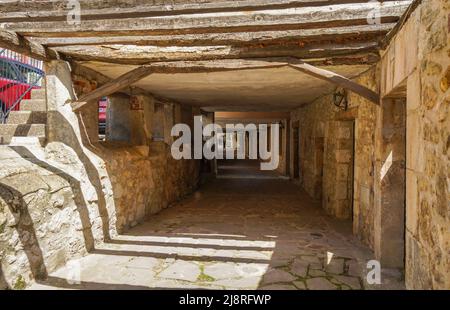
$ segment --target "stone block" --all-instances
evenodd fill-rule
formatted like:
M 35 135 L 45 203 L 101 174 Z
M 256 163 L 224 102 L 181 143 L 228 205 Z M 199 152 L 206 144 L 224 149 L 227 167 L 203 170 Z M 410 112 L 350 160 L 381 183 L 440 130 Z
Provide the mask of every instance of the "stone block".
M 406 54 L 407 46 L 409 42 L 405 42 L 405 31 L 399 31 L 392 42 L 394 50 L 394 55 L 393 78 L 393 88 L 395 88 L 402 83 L 402 82 L 406 77 Z
M 335 158 L 338 163 L 348 163 L 351 161 L 352 155 L 351 151 L 349 150 L 336 150 L 335 154 Z
M 303 261 L 297 260 L 295 260 L 292 264 L 290 268 L 292 273 L 298 276 L 302 277 L 306 277 L 308 269 L 308 263 Z
M 46 124 L 0 124 L 0 144 L 6 144 L 10 143 L 13 137 L 37 137 L 40 139 L 44 140 L 46 136 Z
M 421 89 L 420 72 L 419 70 L 415 70 L 408 78 L 407 83 L 407 112 L 413 111 L 417 109 L 420 105 L 421 97 Z
M 336 286 L 325 278 L 321 277 L 319 277 L 315 278 L 309 279 L 306 281 L 307 287 L 310 290 L 334 290 L 338 289 L 337 286 Z
M 418 196 L 419 194 L 417 184 L 417 178 L 415 172 L 408 169 L 406 171 L 406 227 L 412 234 L 416 235 L 417 231 L 418 207 Z
M 343 200 L 337 200 L 335 204 L 335 211 L 334 211 L 336 218 L 341 219 L 349 219 L 351 215 L 351 202 L 349 199 L 345 199 Z
M 423 142 L 421 136 L 422 128 L 421 119 L 418 113 L 411 113 L 407 115 L 406 136 L 406 168 L 410 169 L 420 173 L 424 171 L 425 166 L 425 162 Z
M 336 185 L 335 195 L 335 199 L 340 200 L 349 198 L 348 197 L 348 183 L 346 182 L 337 182 Z
M 10 124 L 45 124 L 47 120 L 47 116 L 46 112 L 40 111 L 11 111 L 8 118 L 7 123 Z
M 45 100 L 46 98 L 46 93 L 45 88 L 41 88 L 39 89 L 33 89 L 31 92 L 31 99 L 41 99 Z
M 349 169 L 349 165 L 347 164 L 338 164 L 337 166 L 337 170 L 336 179 L 339 180 L 346 180 L 348 179 Z
M 194 263 L 190 262 L 182 261 L 176 261 L 168 267 L 159 274 L 159 277 L 168 279 L 181 280 L 195 282 L 201 273 L 200 274 L 200 269 L 198 265 Z
M 339 139 L 350 139 L 351 135 L 351 131 L 350 128 L 346 127 L 338 127 L 337 129 L 337 133 L 336 137 Z
M 358 290 L 361 289 L 361 283 L 359 278 L 357 277 L 352 277 L 339 275 L 334 278 L 339 281 L 341 283 L 345 285 L 351 287 L 349 288 L 354 289 Z
M 23 111 L 40 111 L 45 112 L 47 109 L 46 101 L 43 99 L 25 99 L 20 102 L 20 110 Z
M 273 269 L 269 271 L 264 275 L 263 282 L 264 284 L 268 284 L 284 282 L 291 282 L 297 279 L 289 273 L 285 271 L 278 269 Z
M 405 235 L 406 242 L 405 263 L 405 284 L 407 289 L 432 289 L 432 282 L 430 268 L 430 264 L 427 253 L 426 254 L 424 250 L 418 241 L 407 231 Z
M 419 18 L 419 13 L 416 9 L 410 16 L 403 28 L 403 30 L 405 33 L 404 38 L 407 48 L 405 48 L 405 56 L 406 60 L 405 65 L 405 74 L 410 75 L 417 66 L 419 57 L 419 44 L 414 44 L 416 42 L 419 42 L 419 27 L 420 23 Z
M 360 186 L 360 201 L 363 206 L 367 208 L 371 205 L 370 203 L 371 193 L 371 189 L 364 186 Z
M 353 141 L 350 139 L 339 139 L 337 142 L 337 148 L 340 149 L 352 150 L 353 148 Z

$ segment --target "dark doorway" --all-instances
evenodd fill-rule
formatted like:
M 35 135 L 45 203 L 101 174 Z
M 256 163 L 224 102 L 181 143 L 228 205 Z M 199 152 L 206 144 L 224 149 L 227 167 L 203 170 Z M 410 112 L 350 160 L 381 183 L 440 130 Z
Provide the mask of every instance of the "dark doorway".
M 293 178 L 295 179 L 299 179 L 299 160 L 300 162 L 299 153 L 299 127 L 298 121 L 293 123 Z
M 382 158 L 380 170 L 380 176 L 381 182 L 380 187 L 381 201 L 379 217 L 380 229 L 380 235 L 377 236 L 380 247 L 376 250 L 382 264 L 387 267 L 400 268 L 404 269 L 405 239 L 405 230 L 406 170 L 406 98 L 394 98 L 392 99 L 384 99 L 382 103 L 382 149 Z
M 355 180 L 355 173 L 356 151 L 356 124 L 355 120 L 352 120 L 351 131 L 350 135 L 351 139 L 352 158 L 351 159 L 349 173 L 350 191 L 349 195 L 351 207 L 351 213 L 352 227 L 353 225 L 354 214 L 354 210 L 355 184 L 354 186 Z
M 315 170 L 316 178 L 314 190 L 314 197 L 317 201 L 322 199 L 323 185 L 323 174 L 324 166 L 323 168 L 324 154 L 324 139 L 323 137 L 319 137 L 315 139 Z

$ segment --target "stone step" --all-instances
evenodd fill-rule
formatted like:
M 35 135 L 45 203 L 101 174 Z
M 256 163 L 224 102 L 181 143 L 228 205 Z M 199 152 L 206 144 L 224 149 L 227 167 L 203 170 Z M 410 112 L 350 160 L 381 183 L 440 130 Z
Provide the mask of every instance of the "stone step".
M 45 124 L 47 120 L 47 113 L 42 111 L 11 111 L 9 115 L 7 120 L 7 124 Z
M 10 146 L 43 146 L 46 139 L 45 137 L 12 137 L 10 142 L 9 143 Z
M 38 89 L 33 89 L 31 92 L 31 99 L 40 99 L 45 100 L 46 98 L 45 88 L 42 88 Z
M 43 138 L 45 141 L 45 137 L 46 125 L 44 124 L 0 124 L 0 144 L 9 144 L 13 137 L 36 137 L 42 140 Z
M 20 106 L 20 110 L 23 111 L 46 111 L 46 101 L 43 99 L 25 99 L 21 101 Z

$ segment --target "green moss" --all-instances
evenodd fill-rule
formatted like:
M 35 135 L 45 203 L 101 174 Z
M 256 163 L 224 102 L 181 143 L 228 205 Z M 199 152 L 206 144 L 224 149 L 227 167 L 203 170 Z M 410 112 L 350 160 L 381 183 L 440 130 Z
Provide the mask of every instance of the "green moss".
M 20 274 L 16 281 L 14 285 L 14 289 L 18 290 L 22 290 L 26 288 L 26 283 L 22 276 Z
M 200 272 L 201 270 L 199 277 L 198 275 L 197 281 L 202 282 L 211 282 L 215 281 L 215 278 L 204 273 L 204 266 L 200 266 Z

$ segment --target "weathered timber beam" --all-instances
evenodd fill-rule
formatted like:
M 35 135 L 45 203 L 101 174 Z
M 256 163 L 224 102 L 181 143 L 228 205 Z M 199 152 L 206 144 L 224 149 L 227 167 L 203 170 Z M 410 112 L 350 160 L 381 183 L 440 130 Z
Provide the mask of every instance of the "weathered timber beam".
M 239 45 L 268 44 L 305 43 L 321 41 L 337 41 L 341 42 L 350 41 L 364 41 L 372 38 L 376 39 L 384 35 L 396 25 L 395 23 L 387 23 L 385 24 L 360 25 L 345 27 L 340 27 L 276 31 L 238 32 L 232 33 L 217 33 L 151 36 L 124 36 L 102 37 L 32 37 L 34 41 L 43 45 L 50 47 L 56 47 L 78 45 L 90 45 L 123 44 L 165 46 L 201 46 L 224 45 Z
M 40 60 L 57 59 L 59 54 L 53 50 L 42 45 L 34 42 L 12 31 L 8 31 L 0 30 L 0 47 L 2 47 L 33 58 Z
M 75 60 L 82 60 L 99 61 L 112 63 L 140 65 L 152 62 L 171 61 L 183 61 L 204 60 L 246 58 L 287 57 L 292 57 L 304 59 L 348 55 L 366 52 L 376 52 L 378 47 L 378 42 L 355 42 L 357 43 L 337 44 L 311 44 L 304 47 L 299 47 L 298 44 L 294 45 L 288 45 L 260 47 L 207 46 L 191 47 L 168 47 L 146 46 L 124 45 L 82 46 L 74 46 L 60 47 L 54 48 L 59 52 L 70 57 Z
M 327 57 L 321 58 L 311 58 L 304 61 L 312 65 L 321 67 L 324 66 L 334 66 L 345 65 L 349 66 L 362 65 L 369 65 L 377 63 L 380 59 L 380 56 L 378 52 L 372 53 L 361 53 L 349 55 Z M 96 63 L 106 67 L 115 65 L 119 66 L 123 64 L 113 64 L 109 62 L 89 61 L 79 61 L 69 57 L 66 59 L 73 64 L 78 64 L 82 65 Z M 261 62 L 266 61 L 270 62 L 273 61 L 273 57 L 267 57 L 263 58 L 259 58 L 255 59 Z M 225 61 L 233 61 L 233 59 L 228 59 Z M 161 62 L 156 62 L 155 64 L 161 64 Z M 216 61 L 222 61 L 221 59 Z M 163 70 L 161 73 L 165 73 Z M 60 55 L 64 56 L 63 54 Z
M 96 89 L 89 93 L 82 96 L 75 102 L 71 102 L 72 109 L 75 111 L 79 109 L 85 105 L 90 101 L 111 94 L 120 90 L 127 87 L 152 73 L 152 68 L 147 66 L 143 66 L 135 69 L 124 74 L 116 79 L 113 80 Z
M 336 66 L 345 65 L 349 66 L 364 65 L 369 65 L 377 63 L 380 59 L 379 52 L 375 53 L 366 53 L 350 55 L 322 58 L 308 59 L 304 61 L 309 64 L 315 66 Z
M 321 68 L 316 67 L 301 60 L 290 57 L 274 57 L 272 58 L 266 58 L 264 62 L 261 62 L 261 67 L 259 68 L 269 67 L 271 62 L 277 65 L 278 67 L 287 66 L 319 79 L 335 84 L 351 91 L 365 98 L 378 105 L 379 105 L 380 99 L 378 94 L 370 89 L 334 72 Z M 185 67 L 196 62 L 170 62 L 165 64 L 161 63 L 155 63 L 150 66 L 166 66 L 180 65 Z M 251 60 L 254 64 L 258 64 L 258 60 Z M 196 70 L 198 70 L 198 66 L 196 66 Z
M 235 32 L 296 29 L 305 29 L 359 25 L 369 24 L 367 19 L 376 9 L 382 23 L 392 23 L 397 21 L 407 7 L 409 2 L 390 2 L 380 4 L 376 1 L 363 4 L 354 4 L 314 7 L 245 12 L 234 12 L 218 14 L 196 14 L 171 17 L 113 19 L 109 20 L 82 20 L 79 25 L 70 25 L 67 21 L 3 23 L 5 29 L 12 30 L 26 36 L 62 36 L 71 37 L 125 35 L 125 36 L 141 34 L 165 34 Z
M 96 81 L 98 85 L 102 86 L 114 80 L 100 72 L 86 66 L 80 63 L 72 61 L 69 61 L 73 74 L 85 77 L 91 78 Z M 120 90 L 116 91 L 116 92 L 125 94 L 129 96 L 136 95 L 144 95 L 151 96 L 159 102 L 164 103 L 177 103 L 174 99 L 166 98 L 150 92 L 139 87 L 130 85 L 129 87 L 125 87 Z
M 345 77 L 328 70 L 322 69 L 300 61 L 292 61 L 289 66 L 297 70 L 322 80 L 327 81 L 336 85 L 340 86 L 353 92 L 365 98 L 378 105 L 380 102 L 380 98 L 378 94 L 370 89 L 351 80 Z
M 404 12 L 400 19 L 393 29 L 391 29 L 391 30 L 382 41 L 380 45 L 383 49 L 387 47 L 392 39 L 398 32 L 403 26 L 409 18 L 410 16 L 415 10 L 422 2 L 422 0 L 413 0 L 406 10 Z
M 362 0 L 255 0 L 221 1 L 179 1 L 167 3 L 169 1 L 151 1 L 154 3 L 148 3 L 148 0 L 139 0 L 131 1 L 127 0 L 119 1 L 107 1 L 95 2 L 88 0 L 81 0 L 82 18 L 86 20 L 120 18 L 129 18 L 161 16 L 187 14 L 242 11 L 267 10 L 301 7 L 325 6 L 330 5 L 354 3 L 363 3 L 368 1 Z M 68 10 L 62 1 L 35 1 L 25 2 L 21 0 L 4 3 L 0 9 L 1 14 L 0 18 L 0 22 L 37 21 L 62 21 L 67 19 Z M 383 0 L 386 2 L 395 0 Z

